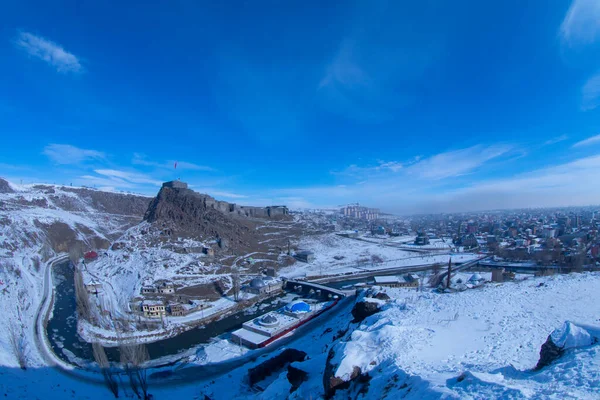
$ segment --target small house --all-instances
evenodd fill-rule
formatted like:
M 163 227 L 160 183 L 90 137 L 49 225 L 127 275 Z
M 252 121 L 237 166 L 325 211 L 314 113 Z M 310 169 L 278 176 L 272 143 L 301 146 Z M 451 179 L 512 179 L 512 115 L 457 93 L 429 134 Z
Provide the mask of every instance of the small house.
M 174 285 L 172 283 L 168 282 L 163 282 L 162 284 L 158 285 L 157 289 L 159 294 L 173 294 L 175 291 Z
M 88 262 L 96 260 L 98 257 L 98 256 L 97 252 L 93 251 L 90 251 L 84 254 L 84 260 Z
M 175 316 L 182 316 L 186 315 L 186 310 L 183 305 L 183 304 L 178 303 L 174 303 L 169 305 L 168 310 L 170 315 Z
M 154 286 L 143 286 L 141 289 L 141 293 L 144 294 L 153 294 L 157 293 L 157 288 Z
M 417 236 L 415 239 L 414 244 L 419 246 L 426 245 L 430 244 L 429 236 L 427 235 L 423 232 L 418 232 Z
M 165 305 L 162 301 L 152 300 L 146 300 L 142 302 L 142 310 L 145 317 L 154 318 L 159 318 L 166 315 L 166 309 Z
M 300 250 L 302 251 L 297 251 L 294 256 L 297 260 L 303 262 L 308 263 L 314 261 L 315 257 L 313 252 L 312 251 L 304 250 Z
M 85 287 L 88 293 L 93 294 L 97 294 L 100 289 L 102 289 L 102 284 L 97 281 L 93 280 L 92 280 L 85 284 Z

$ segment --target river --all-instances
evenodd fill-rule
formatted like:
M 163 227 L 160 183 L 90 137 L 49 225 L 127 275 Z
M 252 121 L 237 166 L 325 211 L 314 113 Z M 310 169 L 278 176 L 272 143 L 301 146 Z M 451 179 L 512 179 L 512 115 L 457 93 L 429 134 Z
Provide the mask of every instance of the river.
M 50 343 L 55 354 L 65 361 L 82 366 L 89 364 L 93 360 L 92 346 L 81 338 L 77 331 L 76 303 L 74 293 L 74 271 L 72 265 L 68 262 L 55 265 L 52 276 L 55 287 L 55 298 L 53 312 L 47 324 L 47 332 Z M 236 313 L 201 327 L 197 327 L 170 338 L 146 344 L 151 360 L 169 356 L 176 360 L 178 355 L 182 356 L 192 348 L 209 343 L 211 339 L 221 335 L 227 336 L 229 332 L 241 327 L 242 323 L 265 313 L 281 307 L 285 296 L 281 295 L 277 298 L 270 298 L 256 304 L 248 310 Z M 110 361 L 117 361 L 119 357 L 118 349 L 109 347 L 105 350 Z

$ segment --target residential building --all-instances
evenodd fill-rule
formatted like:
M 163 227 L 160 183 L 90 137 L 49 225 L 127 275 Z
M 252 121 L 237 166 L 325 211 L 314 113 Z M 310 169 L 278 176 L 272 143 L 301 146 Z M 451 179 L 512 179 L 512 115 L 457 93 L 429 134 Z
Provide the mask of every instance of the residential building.
M 145 317 L 154 318 L 159 318 L 166 315 L 166 309 L 165 305 L 162 301 L 154 300 L 144 300 L 142 303 L 142 310 Z

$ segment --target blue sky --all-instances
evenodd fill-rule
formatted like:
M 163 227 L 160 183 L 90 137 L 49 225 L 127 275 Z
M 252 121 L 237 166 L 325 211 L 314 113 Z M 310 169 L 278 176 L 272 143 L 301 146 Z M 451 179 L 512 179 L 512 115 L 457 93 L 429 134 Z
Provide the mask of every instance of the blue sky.
M 162 181 L 179 178 L 218 198 L 248 204 L 286 203 L 294 207 L 334 206 L 356 201 L 397 213 L 454 211 L 531 206 L 600 204 L 600 3 L 594 0 L 509 2 L 454 1 L 206 2 L 189 1 L 151 2 L 7 2 L 0 13 L 0 126 L 3 145 L 0 149 L 0 175 L 16 183 L 42 182 L 79 185 L 154 194 Z

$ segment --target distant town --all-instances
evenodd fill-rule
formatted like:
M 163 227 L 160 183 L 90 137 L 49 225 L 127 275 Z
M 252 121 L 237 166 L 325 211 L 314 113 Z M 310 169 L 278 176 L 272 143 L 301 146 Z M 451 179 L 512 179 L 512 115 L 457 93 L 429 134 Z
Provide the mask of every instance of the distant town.
M 508 210 L 470 213 L 418 215 L 403 219 L 392 217 L 380 218 L 378 209 L 370 208 L 355 204 L 340 208 L 338 222 L 341 229 L 357 229 L 368 230 L 373 235 L 404 236 L 416 233 L 414 245 L 421 246 L 429 245 L 432 239 L 449 238 L 456 249 L 493 255 L 498 259 L 534 262 L 538 264 L 559 266 L 569 269 L 582 269 L 587 267 L 600 265 L 600 239 L 598 232 L 600 225 L 600 207 L 588 207 L 545 209 Z

